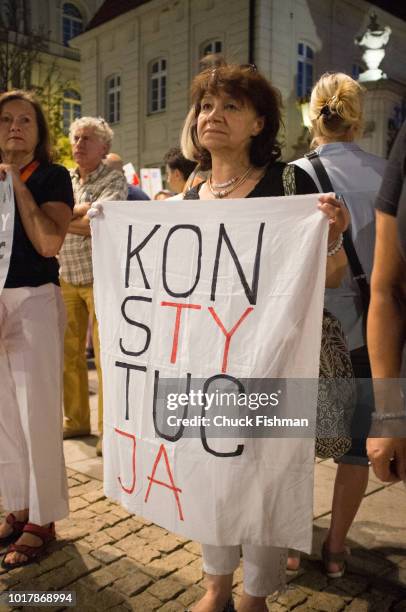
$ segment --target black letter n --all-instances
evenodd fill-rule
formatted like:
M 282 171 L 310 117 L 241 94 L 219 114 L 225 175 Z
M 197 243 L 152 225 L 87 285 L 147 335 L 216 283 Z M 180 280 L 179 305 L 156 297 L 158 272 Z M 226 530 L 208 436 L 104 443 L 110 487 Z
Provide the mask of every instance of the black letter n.
M 260 267 L 261 252 L 263 235 L 265 223 L 262 222 L 259 229 L 257 242 L 257 246 L 254 263 L 253 271 L 252 286 L 249 286 L 240 262 L 227 233 L 224 224 L 220 224 L 220 228 L 215 259 L 212 282 L 211 293 L 211 301 L 215 301 L 220 256 L 223 241 L 224 241 L 234 262 L 236 268 L 246 296 L 250 304 L 256 305 Z

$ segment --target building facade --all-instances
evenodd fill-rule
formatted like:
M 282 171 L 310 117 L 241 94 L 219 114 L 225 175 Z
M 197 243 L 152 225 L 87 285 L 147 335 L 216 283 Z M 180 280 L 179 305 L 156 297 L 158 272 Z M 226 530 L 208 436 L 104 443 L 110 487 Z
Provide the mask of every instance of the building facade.
M 357 77 L 364 69 L 361 49 L 354 44 L 354 38 L 366 30 L 372 10 L 376 12 L 379 22 L 390 26 L 392 32 L 382 67 L 398 88 L 392 104 L 399 104 L 399 99 L 406 90 L 406 22 L 364 0 L 234 0 L 232 4 L 219 0 L 106 0 L 85 31 L 72 42 L 81 52 L 81 86 L 84 114 L 104 116 L 112 125 L 115 132 L 114 149 L 137 167 L 161 164 L 163 156 L 168 148 L 178 143 L 181 127 L 189 107 L 189 91 L 191 80 L 198 71 L 200 58 L 209 52 L 221 52 L 230 61 L 242 64 L 252 62 L 281 90 L 284 102 L 285 130 L 282 136 L 285 159 L 291 159 L 301 155 L 307 144 L 298 102 L 310 92 L 312 85 L 323 72 L 340 70 Z M 373 150 L 366 134 L 366 147 Z
M 26 38 L 35 35 L 41 39 L 41 52 L 35 55 L 30 80 L 33 86 L 43 87 L 45 83 L 51 81 L 51 90 L 56 88 L 57 83 L 64 84 L 65 88 L 63 92 L 63 114 L 64 128 L 67 129 L 72 119 L 81 114 L 80 74 L 79 68 L 80 54 L 78 49 L 74 49 L 69 46 L 71 39 L 85 30 L 91 19 L 102 4 L 104 0 L 75 0 L 68 2 L 61 0 L 0 0 L 0 26 L 3 33 L 7 30 L 9 38 L 9 44 L 25 45 Z M 4 36 L 1 44 L 5 45 Z M 9 73 L 13 72 L 12 65 Z M 13 84 L 13 77 L 9 86 Z

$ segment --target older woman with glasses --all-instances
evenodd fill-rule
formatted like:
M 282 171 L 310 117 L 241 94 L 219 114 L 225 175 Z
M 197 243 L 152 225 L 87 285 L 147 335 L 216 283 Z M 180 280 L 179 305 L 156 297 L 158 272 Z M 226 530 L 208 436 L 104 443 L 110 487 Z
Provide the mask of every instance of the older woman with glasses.
M 10 544 L 2 563 L 4 569 L 13 569 L 36 560 L 55 537 L 55 522 L 69 514 L 67 485 L 62 446 L 62 351 L 64 324 L 64 310 L 59 288 L 57 254 L 61 247 L 72 215 L 73 197 L 71 181 L 65 168 L 51 163 L 49 133 L 42 107 L 30 92 L 12 91 L 0 96 L 0 180 L 11 177 L 14 191 L 15 207 L 14 235 L 9 268 L 4 289 L 0 296 L 0 490 L 3 506 L 7 511 L 6 519 L 0 526 L 0 547 Z
M 208 171 L 208 179 L 185 193 L 185 199 L 212 199 L 245 198 L 285 195 L 284 172 L 286 165 L 279 161 L 280 151 L 277 141 L 277 136 L 281 123 L 280 94 L 253 66 L 221 65 L 204 70 L 196 77 L 192 85 L 193 116 L 188 118 L 189 134 L 187 139 L 183 133 L 183 144 L 199 163 L 201 168 Z M 239 609 L 243 612 L 266 611 L 266 596 L 280 589 L 284 583 L 286 551 L 278 547 L 251 545 L 243 543 L 242 548 L 244 568 L 244 590 Z M 219 612 L 233 609 L 231 597 L 234 570 L 238 567 L 240 559 L 240 546 L 216 546 L 203 544 L 203 563 L 207 578 L 207 593 L 194 608 L 194 612 Z M 333 196 L 320 196 L 319 208 L 330 218 L 329 243 L 333 252 L 328 262 L 327 279 L 334 285 L 341 276 L 341 270 L 347 261 L 341 248 L 336 248 L 340 234 L 348 223 L 348 216 L 345 210 Z M 312 179 L 301 169 L 293 168 L 290 180 L 296 184 L 296 194 L 316 193 L 317 189 Z

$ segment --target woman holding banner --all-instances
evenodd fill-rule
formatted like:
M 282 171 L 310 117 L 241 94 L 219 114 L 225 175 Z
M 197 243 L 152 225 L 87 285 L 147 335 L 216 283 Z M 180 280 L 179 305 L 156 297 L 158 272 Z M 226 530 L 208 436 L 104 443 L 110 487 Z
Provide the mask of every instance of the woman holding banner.
M 209 170 L 208 179 L 185 194 L 185 199 L 247 198 L 285 195 L 286 183 L 295 184 L 294 192 L 298 194 L 314 193 L 318 190 L 312 179 L 301 169 L 293 167 L 286 172 L 286 165 L 278 161 L 280 154 L 277 137 L 281 122 L 280 93 L 251 65 L 243 66 L 220 64 L 203 71 L 195 78 L 192 87 L 192 98 L 194 106 L 194 117 L 189 123 L 189 135 L 183 142 L 203 170 Z M 284 585 L 286 557 L 285 549 L 272 546 L 259 546 L 242 544 L 244 570 L 244 590 L 239 609 L 243 612 L 266 611 L 266 596 L 278 590 Z M 216 546 L 202 544 L 203 564 L 207 577 L 207 592 L 194 608 L 194 612 L 219 612 L 233 609 L 231 598 L 233 574 L 240 562 L 240 546 Z M 341 246 L 341 233 L 348 224 L 348 214 L 343 206 L 331 195 L 320 196 L 319 208 L 330 218 L 329 251 L 327 275 L 328 283 L 335 287 L 347 262 Z
M 0 527 L 0 547 L 10 544 L 1 564 L 6 570 L 26 565 L 38 557 L 55 537 L 54 522 L 68 515 L 68 495 L 62 445 L 61 379 L 64 314 L 58 283 L 58 265 L 55 257 L 63 242 L 72 215 L 73 195 L 69 173 L 62 167 L 51 163 L 49 132 L 44 113 L 39 103 L 30 92 L 15 90 L 0 95 L 0 180 L 11 180 L 14 192 L 15 208 L 14 233 L 8 272 L 0 300 L 0 489 L 3 507 L 9 512 Z

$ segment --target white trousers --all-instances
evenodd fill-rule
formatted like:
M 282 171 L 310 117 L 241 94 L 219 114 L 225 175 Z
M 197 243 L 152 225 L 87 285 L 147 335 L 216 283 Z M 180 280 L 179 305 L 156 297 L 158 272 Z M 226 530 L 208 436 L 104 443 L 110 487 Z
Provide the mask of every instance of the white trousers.
M 41 525 L 63 518 L 69 514 L 67 482 L 62 443 L 62 371 L 64 320 L 64 308 L 59 288 L 51 283 L 36 288 L 26 287 L 14 289 L 4 289 L 0 297 L 0 491 L 3 508 L 8 511 L 16 511 L 29 508 L 29 522 Z
M 230 575 L 238 568 L 240 561 L 240 552 L 242 547 L 244 592 L 255 597 L 265 597 L 283 589 L 285 585 L 286 575 L 287 549 L 268 546 L 243 545 L 239 546 L 217 546 L 202 544 L 203 568 L 206 573 L 213 575 Z

